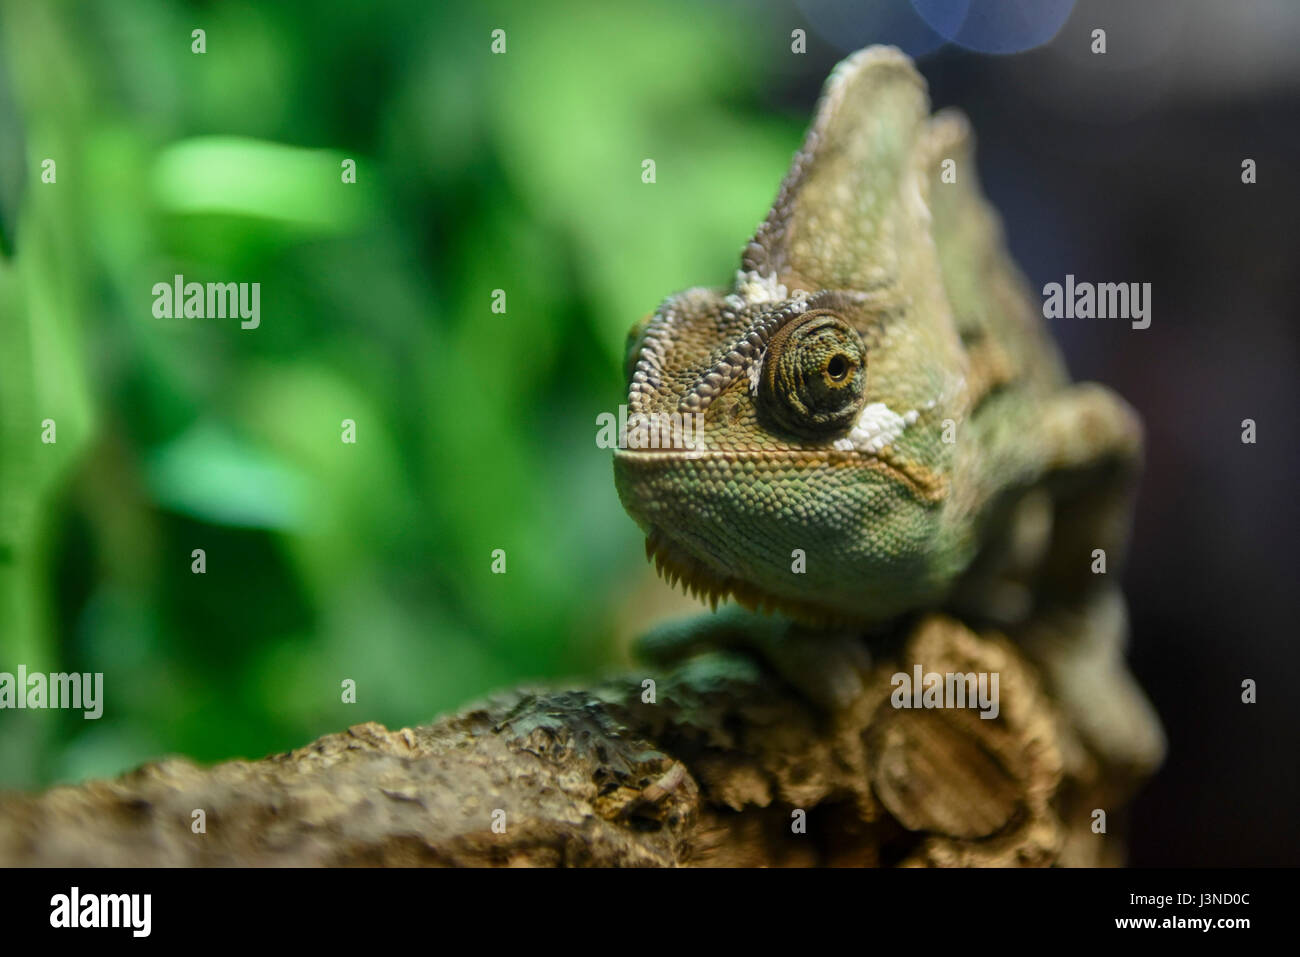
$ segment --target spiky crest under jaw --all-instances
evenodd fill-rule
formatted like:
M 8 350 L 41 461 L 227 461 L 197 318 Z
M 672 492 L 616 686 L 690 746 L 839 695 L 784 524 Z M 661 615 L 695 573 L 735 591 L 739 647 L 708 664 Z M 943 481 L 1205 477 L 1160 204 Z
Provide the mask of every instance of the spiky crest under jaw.
M 731 599 L 750 611 L 783 614 L 804 624 L 825 627 L 863 625 L 862 621 L 808 602 L 773 596 L 741 579 L 715 571 L 700 559 L 672 540 L 656 526 L 650 526 L 645 543 L 646 558 L 653 563 L 659 576 L 675 588 L 680 583 L 684 593 L 709 604 L 716 612 L 719 602 Z

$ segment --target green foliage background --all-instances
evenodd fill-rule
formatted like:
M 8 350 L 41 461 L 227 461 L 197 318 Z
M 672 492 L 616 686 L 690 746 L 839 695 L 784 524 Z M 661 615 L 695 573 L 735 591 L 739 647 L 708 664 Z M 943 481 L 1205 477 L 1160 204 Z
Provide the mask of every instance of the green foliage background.
M 761 77 L 753 50 L 789 41 L 749 5 L 658 3 L 168 3 L 152 0 L 64 3 L 7 0 L 0 11 L 0 670 L 104 672 L 105 716 L 93 722 L 72 711 L 0 711 L 0 787 L 25 787 L 112 773 L 172 751 L 207 761 L 283 750 L 362 720 L 411 725 L 519 680 L 590 674 L 612 664 L 615 623 L 645 567 L 638 532 L 616 502 L 608 451 L 595 447 L 595 416 L 622 401 L 625 330 L 678 287 L 727 281 L 797 142 L 803 115 L 776 118 L 756 105 Z M 261 282 L 261 328 L 242 332 L 234 320 L 154 319 L 151 287 L 179 272 L 189 281 Z M 507 550 L 508 574 L 490 574 L 492 549 Z M 358 681 L 358 704 L 340 703 L 342 679 Z M 490 54 L 490 32 L 507 30 L 507 54 Z M 358 184 L 341 184 L 342 159 L 356 159 Z M 207 575 L 190 573 L 193 548 L 206 549 Z M 357 421 L 357 445 L 340 442 L 342 419 Z M 44 418 L 57 421 L 57 444 L 39 442 Z M 57 160 L 57 183 L 40 183 L 43 159 Z M 657 161 L 657 184 L 641 183 L 642 159 Z M 194 28 L 206 30 L 207 53 L 190 52 Z M 507 314 L 489 309 L 496 288 L 507 291 Z

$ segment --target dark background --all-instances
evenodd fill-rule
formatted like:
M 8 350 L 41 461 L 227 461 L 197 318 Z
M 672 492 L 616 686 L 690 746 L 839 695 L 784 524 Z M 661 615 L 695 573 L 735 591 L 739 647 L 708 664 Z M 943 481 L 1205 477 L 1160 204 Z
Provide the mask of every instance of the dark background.
M 1138 332 L 1121 320 L 1051 320 L 1074 377 L 1109 383 L 1140 411 L 1146 424 L 1147 459 L 1125 584 L 1130 607 L 1132 667 L 1165 723 L 1170 745 L 1166 764 L 1135 805 L 1130 858 L 1135 865 L 1290 864 L 1300 863 L 1300 708 L 1293 689 L 1300 678 L 1295 559 L 1300 391 L 1300 292 L 1296 236 L 1300 199 L 1295 178 L 1300 152 L 1300 6 L 1282 3 L 1078 3 L 1051 43 L 1013 56 L 981 52 L 1011 41 L 1069 3 L 1027 5 L 1021 16 L 976 3 L 965 34 L 921 57 L 934 104 L 966 110 L 978 135 L 978 160 L 987 194 L 1003 215 L 1012 252 L 1038 290 L 1072 272 L 1078 280 L 1152 283 L 1152 326 Z M 800 6 L 834 28 L 816 55 L 828 63 L 862 42 L 893 42 L 919 54 L 937 41 L 919 14 L 945 5 L 885 5 L 873 15 L 855 5 L 808 3 Z M 808 102 L 820 81 L 811 76 L 770 93 L 781 104 Z M 1249 677 L 1259 684 L 1258 704 L 1241 704 L 1241 682 Z M 1091 54 L 1092 29 L 1107 30 L 1107 54 Z M 1241 443 L 1241 421 L 1257 422 L 1257 445 Z M 1257 184 L 1240 181 L 1245 157 L 1257 161 Z
M 1054 320 L 1073 375 L 1110 384 L 1143 413 L 1149 456 L 1125 584 L 1131 607 L 1133 667 L 1167 726 L 1169 760 L 1135 805 L 1131 841 L 1134 864 L 1296 864 L 1300 859 L 1295 561 L 1297 458 L 1296 160 L 1300 142 L 1300 5 L 1283 2 L 742 2 L 210 3 L 1 3 L 0 17 L 0 669 L 104 671 L 107 709 L 99 722 L 59 712 L 0 713 L 0 787 L 33 787 L 117 772 L 170 751 L 208 760 L 267 754 L 365 719 L 411 725 L 521 679 L 579 678 L 615 666 L 627 638 L 654 617 L 694 607 L 649 574 L 635 527 L 619 508 L 594 418 L 622 402 L 621 348 L 626 327 L 677 288 L 728 282 L 744 242 L 768 207 L 831 65 L 859 45 L 894 42 L 917 59 L 937 106 L 957 105 L 973 118 L 984 188 L 1005 219 L 1010 246 L 1033 284 L 1078 280 L 1152 283 L 1152 327 L 1139 332 L 1120 320 Z M 188 279 L 262 282 L 262 329 L 151 317 L 149 288 L 178 271 Z M 34 443 L 46 415 L 59 421 L 56 447 Z M 39 184 L 44 157 L 58 158 L 58 185 Z M 508 54 L 489 54 L 490 30 L 507 29 Z M 357 159 L 358 184 L 339 184 L 341 159 Z M 339 421 L 358 421 L 358 445 L 339 443 Z M 194 547 L 207 549 L 209 573 L 189 574 Z M 492 548 L 508 552 L 508 575 L 490 574 Z M 1242 679 L 1259 682 L 1259 704 L 1240 703 Z M 339 702 L 341 679 L 358 681 L 358 703 Z M 1242 419 L 1258 422 L 1258 444 L 1241 444 Z M 790 53 L 791 30 L 807 30 L 807 54 Z M 489 311 L 494 288 L 508 291 L 507 315 Z M 640 183 L 644 157 L 657 160 L 657 184 Z M 190 52 L 192 29 L 207 30 L 207 54 Z M 1241 183 L 1242 159 L 1257 161 L 1258 183 Z M 1107 30 L 1107 54 L 1089 52 L 1096 27 Z
M 1300 709 L 1294 691 L 1300 668 L 1295 585 L 1300 387 L 1300 274 L 1296 267 L 1300 190 L 1296 189 L 1299 57 L 1276 34 L 1297 38 L 1297 7 L 1274 19 L 1266 5 L 1249 3 L 1207 12 L 1208 4 L 1178 4 L 1182 17 L 1159 25 L 1166 51 L 1146 64 L 1125 44 L 1154 35 L 1109 15 L 1119 6 L 1083 5 L 1049 49 L 1005 59 L 945 51 L 923 66 L 937 104 L 958 104 L 970 113 L 980 139 L 980 163 L 990 197 L 1006 217 L 1012 250 L 1035 285 L 1075 278 L 1152 283 L 1152 325 L 1142 332 L 1109 320 L 1054 320 L 1054 328 L 1075 377 L 1110 383 L 1141 412 L 1147 428 L 1147 463 L 1125 583 L 1130 604 L 1132 665 L 1165 723 L 1170 743 L 1167 762 L 1135 807 L 1131 844 L 1134 865 L 1295 864 L 1300 860 L 1300 831 L 1294 816 L 1300 794 Z M 1122 76 L 1104 82 L 1088 75 L 1093 62 L 1056 53 L 1063 45 L 1085 50 L 1092 24 L 1107 27 L 1109 52 Z M 1172 12 L 1172 4 L 1126 4 L 1153 21 Z M 1259 704 L 1241 704 L 1241 681 L 1249 677 L 1259 684 Z M 1257 184 L 1241 183 L 1241 161 L 1249 156 L 1257 163 Z M 1257 422 L 1258 444 L 1241 443 L 1241 421 Z

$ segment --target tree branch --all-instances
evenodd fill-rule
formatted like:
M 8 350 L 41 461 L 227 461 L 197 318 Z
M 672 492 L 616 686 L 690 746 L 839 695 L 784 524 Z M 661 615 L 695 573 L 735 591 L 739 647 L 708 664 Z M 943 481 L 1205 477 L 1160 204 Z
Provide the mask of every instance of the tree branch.
M 727 652 L 703 653 L 662 674 L 629 675 L 582 690 L 509 692 L 433 724 L 393 732 L 366 722 L 289 753 L 203 768 L 180 758 L 147 765 L 117 778 L 0 799 L 0 864 L 121 866 L 306 865 L 647 865 L 1092 865 L 1121 863 L 1123 848 L 1114 835 L 1125 799 L 1147 770 L 1116 766 L 1094 751 L 1045 690 L 1038 673 L 1015 646 L 997 634 L 977 635 L 951 619 L 934 614 L 922 620 L 897 652 L 874 663 L 864 692 L 850 708 L 833 715 L 822 714 L 748 656 Z M 989 721 L 971 709 L 898 709 L 890 702 L 892 675 L 909 667 L 918 661 L 934 672 L 998 672 L 1001 713 Z M 1107 811 L 1110 835 L 1093 833 L 1094 809 Z M 655 679 L 655 702 L 643 701 L 646 677 Z M 203 811 L 204 830 L 196 834 L 196 811 Z

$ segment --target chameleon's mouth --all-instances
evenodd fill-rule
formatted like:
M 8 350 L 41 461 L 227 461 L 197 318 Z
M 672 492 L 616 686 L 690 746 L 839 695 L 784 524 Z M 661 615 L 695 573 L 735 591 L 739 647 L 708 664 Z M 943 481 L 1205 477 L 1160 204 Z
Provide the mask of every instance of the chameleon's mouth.
M 674 463 L 715 459 L 728 462 L 776 461 L 785 460 L 803 464 L 850 468 L 868 468 L 883 474 L 909 489 L 917 499 L 929 503 L 941 501 L 946 495 L 947 487 L 942 477 L 920 465 L 895 454 L 889 449 L 873 452 L 854 449 L 788 449 L 782 450 L 720 449 L 716 448 L 685 450 L 639 449 L 615 448 L 614 453 L 616 464 L 621 461 L 630 465 L 670 465 Z

